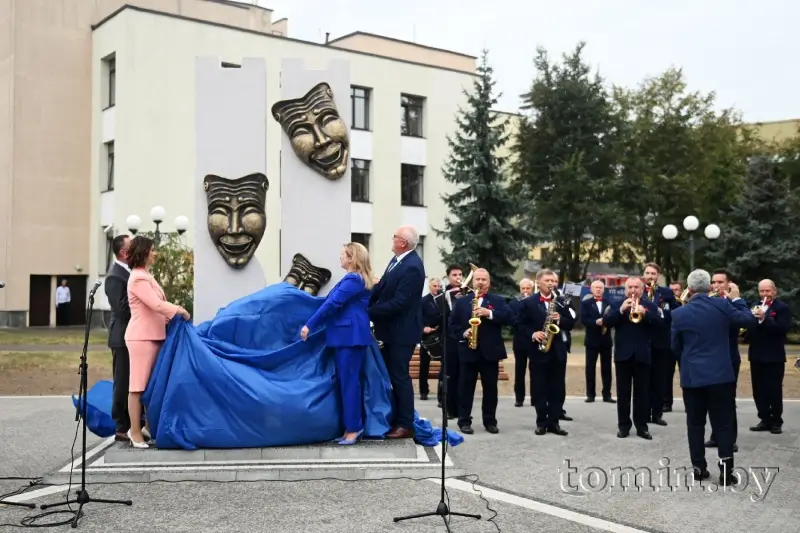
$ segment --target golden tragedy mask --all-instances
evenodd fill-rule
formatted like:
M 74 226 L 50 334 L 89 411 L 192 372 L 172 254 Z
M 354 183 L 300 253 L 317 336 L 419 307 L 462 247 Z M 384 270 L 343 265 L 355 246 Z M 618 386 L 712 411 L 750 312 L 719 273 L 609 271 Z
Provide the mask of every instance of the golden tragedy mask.
M 313 170 L 330 180 L 337 180 L 345 175 L 349 162 L 349 134 L 346 124 L 339 114 L 334 101 L 333 92 L 327 83 L 323 82 L 313 87 L 306 95 L 300 98 L 281 101 L 274 104 L 271 109 L 273 116 L 290 140 L 293 149 L 298 158 Z
M 324 268 L 314 266 L 300 253 L 294 255 L 290 269 L 284 279 L 284 281 L 311 295 L 316 296 L 324 285 L 328 283 L 332 275 L 330 271 Z
M 249 263 L 262 239 L 266 228 L 266 194 L 270 183 L 263 173 L 255 173 L 240 178 L 230 179 L 211 174 L 206 176 L 203 184 L 207 199 L 208 210 L 207 223 L 209 234 L 215 246 L 228 265 L 237 269 L 243 268 Z

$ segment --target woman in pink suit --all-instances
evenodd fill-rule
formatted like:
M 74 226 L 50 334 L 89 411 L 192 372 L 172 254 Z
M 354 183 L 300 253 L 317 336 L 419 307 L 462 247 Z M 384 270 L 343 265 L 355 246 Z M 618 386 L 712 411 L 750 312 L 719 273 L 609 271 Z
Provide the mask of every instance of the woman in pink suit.
M 166 324 L 177 314 L 190 321 L 190 314 L 180 306 L 167 302 L 163 290 L 149 271 L 157 254 L 152 238 L 137 236 L 130 241 L 127 256 L 127 262 L 131 270 L 127 288 L 128 297 L 131 313 L 131 318 L 126 330 L 125 337 L 130 359 L 130 374 L 128 406 L 131 422 L 131 428 L 128 432 L 128 437 L 135 448 L 148 448 L 146 440 L 151 438 L 148 431 L 141 427 L 142 410 L 141 397 L 146 388 L 162 343 L 166 336 Z

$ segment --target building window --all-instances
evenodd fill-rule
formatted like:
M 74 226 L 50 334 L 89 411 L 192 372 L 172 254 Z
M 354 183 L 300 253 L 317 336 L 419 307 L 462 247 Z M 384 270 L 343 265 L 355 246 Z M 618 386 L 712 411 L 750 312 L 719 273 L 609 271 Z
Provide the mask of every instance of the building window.
M 356 202 L 369 202 L 370 164 L 371 162 L 367 160 L 353 159 L 351 169 L 351 201 Z
M 107 158 L 107 175 L 105 187 L 104 191 L 110 191 L 114 190 L 114 178 L 115 174 L 114 163 L 115 158 L 114 151 L 114 141 L 105 144 Z
M 423 190 L 424 167 L 415 165 L 401 164 L 401 204 L 405 206 L 423 206 Z
M 351 129 L 365 130 L 369 130 L 369 113 L 371 89 L 353 86 L 351 89 L 351 107 L 352 111 L 351 124 Z
M 424 261 L 424 248 L 425 236 L 420 235 L 422 236 L 419 236 L 419 241 L 417 247 L 416 246 L 416 251 L 420 258 Z
M 105 232 L 106 240 L 105 263 L 104 268 L 107 270 L 112 265 L 115 258 L 113 252 L 113 244 L 114 236 L 112 231 L 107 231 L 109 232 Z
M 415 137 L 423 137 L 423 110 L 424 98 L 415 96 L 401 95 L 401 135 Z
M 233 63 L 226 62 L 222 62 L 221 64 L 222 68 L 241 68 L 241 65 Z
M 371 235 L 364 233 L 351 233 L 351 242 L 359 243 L 366 247 L 369 251 L 369 244 Z
M 108 108 L 115 105 L 116 74 L 115 63 L 115 58 L 113 58 L 108 60 Z

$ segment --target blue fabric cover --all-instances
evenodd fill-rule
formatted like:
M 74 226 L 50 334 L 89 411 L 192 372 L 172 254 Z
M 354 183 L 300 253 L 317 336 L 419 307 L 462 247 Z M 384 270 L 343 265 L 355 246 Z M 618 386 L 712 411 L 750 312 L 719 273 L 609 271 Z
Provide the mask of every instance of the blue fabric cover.
M 116 430 L 115 424 L 111 416 L 111 412 L 113 397 L 113 381 L 103 380 L 96 383 L 93 387 L 89 389 L 86 397 L 87 401 L 87 412 L 86 421 L 87 429 L 96 435 L 104 438 L 109 437 L 115 434 Z M 82 410 L 82 401 L 81 397 L 77 395 L 72 395 L 72 403 L 79 412 Z

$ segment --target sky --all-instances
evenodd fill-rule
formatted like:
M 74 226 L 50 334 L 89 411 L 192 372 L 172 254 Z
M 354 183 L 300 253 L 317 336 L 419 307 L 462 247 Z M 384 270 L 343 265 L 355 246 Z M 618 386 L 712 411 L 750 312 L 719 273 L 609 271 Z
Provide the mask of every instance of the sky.
M 500 93 L 497 110 L 518 112 L 520 95 L 528 89 L 535 74 L 533 62 L 537 46 L 544 47 L 554 59 L 572 50 L 581 41 L 586 41 L 585 57 L 609 84 L 635 87 L 648 77 L 656 76 L 670 67 L 682 68 L 690 91 L 717 94 L 717 108 L 736 107 L 750 123 L 800 118 L 800 39 L 795 38 L 800 17 L 800 2 L 789 0 L 573 0 L 495 0 L 481 2 L 474 0 L 257 0 L 239 0 L 273 9 L 273 20 L 289 18 L 289 37 L 323 43 L 327 31 L 332 39 L 359 30 L 477 56 L 487 48 Z

